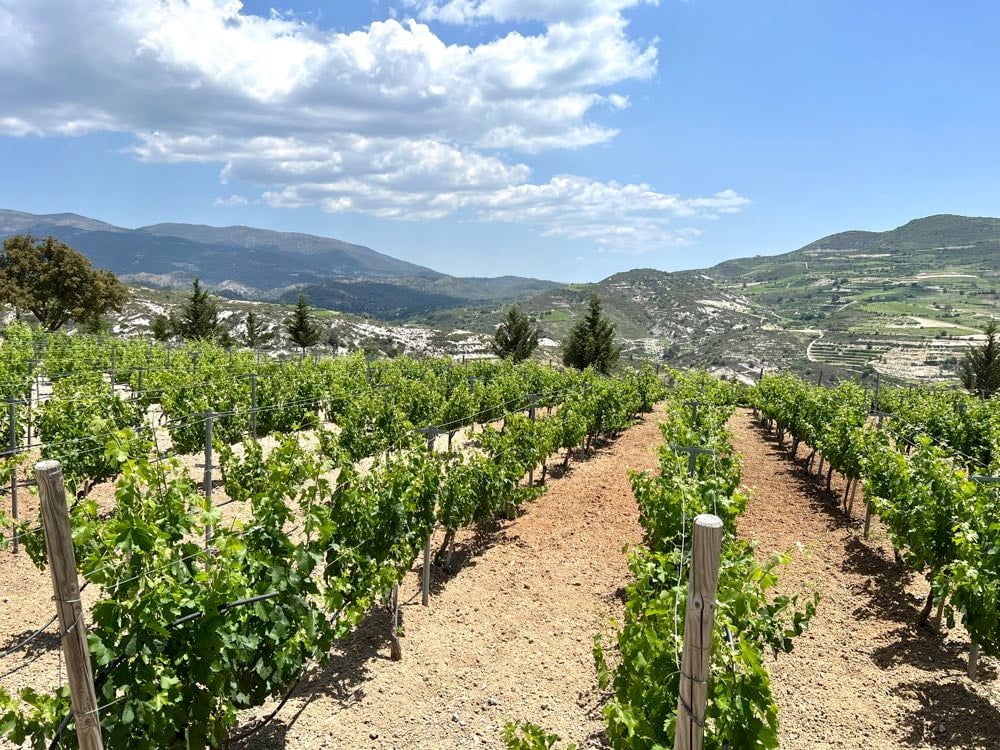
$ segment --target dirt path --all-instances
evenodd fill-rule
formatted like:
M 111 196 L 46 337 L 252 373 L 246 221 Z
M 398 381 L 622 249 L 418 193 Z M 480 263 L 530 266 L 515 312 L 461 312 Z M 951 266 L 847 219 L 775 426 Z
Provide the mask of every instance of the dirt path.
M 508 720 L 532 720 L 570 739 L 585 741 L 601 728 L 592 658 L 592 635 L 608 628 L 609 617 L 622 611 L 616 593 L 629 579 L 622 548 L 639 539 L 641 533 L 627 475 L 627 469 L 654 469 L 660 437 L 655 413 L 584 463 L 573 463 L 567 476 L 551 480 L 548 492 L 517 519 L 481 533 L 460 532 L 456 553 L 459 569 L 451 578 L 436 570 L 430 609 L 421 607 L 416 570 L 404 581 L 404 661 L 389 661 L 387 616 L 377 611 L 339 647 L 332 664 L 305 683 L 273 724 L 244 746 L 256 748 L 502 748 L 501 729 Z
M 781 573 L 780 593 L 819 591 L 822 598 L 810 630 L 796 642 L 795 651 L 769 664 L 780 709 L 782 750 L 937 748 L 1000 749 L 1000 691 L 996 660 L 982 659 L 976 683 L 965 676 L 969 637 L 960 627 L 943 636 L 913 623 L 928 589 L 926 581 L 895 562 L 883 527 L 875 519 L 871 540 L 862 539 L 863 503 L 858 499 L 850 525 L 818 479 L 806 474 L 803 459 L 795 462 L 742 411 L 731 420 L 735 446 L 744 456 L 744 486 L 752 492 L 751 503 L 740 523 L 740 534 L 757 541 L 761 557 L 776 551 L 794 551 L 790 567 Z M 835 477 L 833 488 L 843 496 L 844 482 Z

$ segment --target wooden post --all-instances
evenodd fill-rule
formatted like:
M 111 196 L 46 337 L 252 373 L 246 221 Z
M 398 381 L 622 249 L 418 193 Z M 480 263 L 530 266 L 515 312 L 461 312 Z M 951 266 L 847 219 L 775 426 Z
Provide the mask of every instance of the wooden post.
M 390 597 L 390 604 L 392 615 L 392 627 L 390 639 L 390 654 L 391 660 L 396 661 L 402 660 L 402 647 L 399 639 L 400 627 L 399 586 L 398 582 L 393 585 Z
M 430 600 L 431 564 L 431 536 L 434 531 L 430 531 L 425 539 L 423 555 L 422 582 L 422 605 L 428 608 Z M 435 427 L 429 427 L 424 430 L 427 441 L 427 449 L 429 453 L 434 453 L 434 443 L 438 432 Z
M 430 597 L 431 567 L 431 541 L 432 529 L 425 538 L 423 554 L 422 585 L 422 606 L 429 607 Z M 428 428 L 427 435 L 427 446 L 428 452 L 434 453 L 434 444 L 437 431 L 435 428 Z
M 873 515 L 873 508 L 872 504 L 870 500 L 866 500 L 866 514 L 864 526 L 864 538 L 867 539 L 869 538 L 872 515 Z
M 33 373 L 32 384 L 29 388 L 29 393 L 27 406 L 26 435 L 26 447 L 30 448 L 32 444 L 32 406 L 40 402 L 40 389 L 38 386 L 38 377 L 36 369 L 37 364 L 35 360 L 29 360 L 29 370 Z
M 537 413 L 537 402 L 540 394 L 534 393 L 529 394 L 530 403 L 529 412 L 529 417 L 532 422 L 536 421 Z M 533 465 L 529 471 L 528 480 L 529 489 L 534 486 L 534 467 Z
M 41 501 L 41 509 L 48 559 L 62 639 L 62 648 L 66 663 L 71 695 L 71 702 L 80 750 L 102 750 L 103 746 L 92 667 L 88 651 L 86 627 L 84 620 L 62 470 L 58 461 L 40 461 L 35 466 Z
M 212 438 L 214 413 L 210 408 L 205 415 L 205 443 L 204 447 L 205 455 L 204 459 L 203 492 L 210 507 L 212 501 L 213 461 L 213 442 Z M 212 537 L 212 530 L 211 525 L 207 525 L 205 532 L 205 542 L 206 548 L 210 544 Z
M 692 551 L 684 628 L 684 640 L 674 746 L 675 750 L 701 750 L 703 746 L 704 730 L 712 638 L 721 553 L 723 526 L 721 519 L 711 514 L 703 514 L 695 517 Z
M 970 646 L 967 671 L 968 679 L 975 680 L 977 671 L 980 648 L 979 644 L 973 642 Z
M 12 552 L 16 554 L 19 550 L 19 535 L 16 530 L 16 523 L 19 517 L 17 472 L 16 467 L 12 472 L 10 489 L 11 495 L 11 513 L 14 532 L 12 536 Z M 8 396 L 9 445 L 11 460 L 13 461 L 17 451 L 16 412 L 16 403 L 13 396 Z

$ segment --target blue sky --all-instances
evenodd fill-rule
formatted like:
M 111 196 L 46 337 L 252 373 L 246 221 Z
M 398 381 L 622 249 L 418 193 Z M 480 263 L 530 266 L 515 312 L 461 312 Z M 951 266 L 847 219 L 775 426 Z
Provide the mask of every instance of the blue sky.
M 1000 215 L 1000 99 L 998 95 L 1000 6 L 994 3 L 692 0 L 406 0 L 348 3 L 297 2 L 275 14 L 266 2 L 113 0 L 88 5 L 71 0 L 9 0 L 0 6 L 0 206 L 34 212 L 73 211 L 128 227 L 163 221 L 248 225 L 334 236 L 458 275 L 529 275 L 564 280 L 594 280 L 628 268 L 650 266 L 668 270 L 703 267 L 726 258 L 791 250 L 828 233 L 849 229 L 887 229 L 932 213 Z

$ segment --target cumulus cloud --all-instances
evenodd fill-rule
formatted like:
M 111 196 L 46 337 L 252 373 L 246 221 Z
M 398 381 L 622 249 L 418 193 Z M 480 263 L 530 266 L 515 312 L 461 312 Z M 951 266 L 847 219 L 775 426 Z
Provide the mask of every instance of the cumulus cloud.
M 416 19 L 389 18 L 349 32 L 331 31 L 275 12 L 266 18 L 245 13 L 239 0 L 106 0 L 102 2 L 7 0 L 0 9 L 0 102 L 0 135 L 19 137 L 114 132 L 131 134 L 133 157 L 153 163 L 219 163 L 221 182 L 237 181 L 259 186 L 263 200 L 274 206 L 317 205 L 328 211 L 356 211 L 393 219 L 435 219 L 462 211 L 481 221 L 528 221 L 548 235 L 638 247 L 659 236 L 661 246 L 683 241 L 684 235 L 667 227 L 671 220 L 738 210 L 746 201 L 730 192 L 692 200 L 659 193 L 645 185 L 625 185 L 570 176 L 534 183 L 527 157 L 548 150 L 582 148 L 611 141 L 619 130 L 599 119 L 629 106 L 628 98 L 613 88 L 625 82 L 647 80 L 656 73 L 658 40 L 640 40 L 632 34 L 623 11 L 651 0 L 410 0 L 405 4 Z M 479 45 L 446 44 L 427 23 L 509 22 L 539 20 L 544 30 L 529 35 L 507 28 Z M 239 205 L 240 195 L 219 198 L 226 205 Z

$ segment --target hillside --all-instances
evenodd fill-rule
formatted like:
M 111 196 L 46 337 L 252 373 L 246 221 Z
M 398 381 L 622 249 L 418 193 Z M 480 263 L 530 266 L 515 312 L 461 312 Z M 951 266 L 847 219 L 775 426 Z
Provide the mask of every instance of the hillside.
M 446 307 L 478 303 L 484 300 L 510 301 L 529 297 L 558 285 L 552 282 L 512 277 L 496 279 L 461 279 L 391 257 L 366 247 L 331 238 L 241 226 L 222 227 L 169 223 L 129 229 L 70 213 L 38 215 L 0 209 L 0 238 L 21 232 L 41 237 L 52 235 L 85 253 L 96 266 L 108 268 L 132 283 L 165 288 L 185 288 L 196 275 L 220 293 L 233 298 L 278 301 L 288 300 L 304 289 L 318 304 L 343 311 L 387 318 L 397 318 Z
M 849 231 L 827 236 L 789 253 L 732 260 L 703 271 L 666 272 L 639 268 L 598 282 L 550 290 L 524 303 L 523 308 L 538 318 L 546 335 L 559 341 L 571 327 L 592 291 L 601 296 L 624 341 L 626 357 L 652 357 L 680 366 L 705 366 L 749 378 L 763 367 L 793 368 L 803 374 L 835 376 L 882 375 L 904 379 L 950 379 L 963 351 L 998 310 L 1000 280 L 1000 219 L 939 215 L 916 220 L 887 232 Z M 458 327 L 490 332 L 504 310 L 498 306 L 491 310 L 441 311 L 421 317 L 422 321 L 441 328 Z
M 340 312 L 327 317 L 346 333 L 342 340 L 386 352 L 402 350 L 479 355 L 509 305 L 516 302 L 541 323 L 547 356 L 557 356 L 559 345 L 594 292 L 600 296 L 622 339 L 626 359 L 650 359 L 678 366 L 702 366 L 750 379 L 763 367 L 790 368 L 807 375 L 870 376 L 877 372 L 900 379 L 952 379 L 960 355 L 1000 307 L 1000 219 L 939 215 L 915 220 L 888 232 L 850 231 L 829 235 L 788 253 L 731 260 L 709 269 L 669 273 L 653 269 L 636 269 L 590 284 L 563 285 L 521 277 L 456 278 L 336 239 L 250 228 L 163 224 L 130 230 L 72 214 L 36 215 L 0 210 L 0 235 L 16 232 L 51 233 L 84 250 L 99 265 L 107 266 L 144 288 L 136 298 L 147 299 L 161 290 L 186 286 L 192 276 L 201 275 L 237 315 L 249 302 L 274 302 L 264 306 L 278 322 L 299 291 L 305 291 L 316 306 Z M 162 304 L 172 304 L 180 297 L 164 290 Z M 141 311 L 131 314 L 137 322 L 145 318 Z

